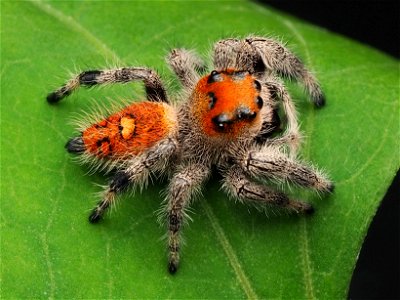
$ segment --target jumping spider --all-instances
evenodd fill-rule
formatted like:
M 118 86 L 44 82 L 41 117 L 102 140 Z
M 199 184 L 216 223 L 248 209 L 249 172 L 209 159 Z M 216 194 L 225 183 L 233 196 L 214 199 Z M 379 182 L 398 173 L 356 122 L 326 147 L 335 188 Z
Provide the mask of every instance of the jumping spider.
M 169 171 L 171 178 L 167 191 L 164 210 L 168 233 L 168 271 L 175 274 L 179 265 L 180 239 L 182 224 L 188 219 L 186 212 L 193 196 L 209 177 L 212 167 L 216 167 L 223 177 L 223 188 L 232 197 L 244 202 L 268 204 L 287 209 L 297 213 L 313 213 L 313 207 L 305 202 L 291 200 L 281 191 L 265 186 L 262 181 L 287 182 L 319 192 L 333 192 L 333 183 L 314 167 L 296 160 L 295 156 L 299 141 L 299 133 L 295 107 L 281 80 L 276 76 L 282 76 L 301 81 L 315 106 L 320 107 L 326 103 L 318 82 L 296 56 L 275 40 L 262 37 L 249 37 L 242 40 L 232 38 L 219 41 L 214 46 L 213 62 L 214 70 L 201 78 L 199 74 L 206 71 L 204 63 L 191 51 L 174 48 L 166 59 L 183 86 L 182 101 L 172 104 L 168 100 L 164 85 L 154 70 L 141 67 L 130 67 L 107 70 L 96 70 L 84 71 L 47 96 L 48 103 L 56 103 L 81 86 L 90 87 L 97 85 L 143 80 L 148 101 L 132 104 L 92 124 L 80 128 L 81 135 L 70 139 L 66 145 L 66 151 L 81 155 L 82 160 L 107 169 L 116 171 L 104 192 L 102 199 L 88 216 L 91 223 L 97 223 L 109 207 L 114 204 L 116 197 L 132 185 L 143 186 L 150 174 Z M 280 134 L 280 106 L 286 121 L 286 130 Z

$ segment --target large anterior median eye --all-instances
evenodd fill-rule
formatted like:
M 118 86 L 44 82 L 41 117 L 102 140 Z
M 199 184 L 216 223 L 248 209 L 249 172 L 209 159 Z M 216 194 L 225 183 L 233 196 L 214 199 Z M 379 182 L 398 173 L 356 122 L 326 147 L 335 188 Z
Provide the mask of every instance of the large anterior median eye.
M 233 119 L 227 114 L 226 113 L 222 113 L 212 118 L 212 122 L 216 125 L 218 130 L 221 131 L 222 131 L 226 128 L 228 124 L 232 124 L 233 123 Z

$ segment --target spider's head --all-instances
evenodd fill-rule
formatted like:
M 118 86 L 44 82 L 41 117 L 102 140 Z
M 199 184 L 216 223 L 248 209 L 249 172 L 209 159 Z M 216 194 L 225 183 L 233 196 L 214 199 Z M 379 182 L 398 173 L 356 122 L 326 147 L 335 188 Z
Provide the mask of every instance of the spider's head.
M 241 71 L 230 69 L 222 71 L 213 71 L 208 75 L 200 79 L 196 87 L 193 95 L 192 112 L 202 128 L 204 133 L 209 136 L 222 136 L 237 137 L 249 132 L 254 128 L 258 128 L 260 121 L 259 114 L 264 102 L 260 96 L 261 84 L 251 75 L 245 71 Z

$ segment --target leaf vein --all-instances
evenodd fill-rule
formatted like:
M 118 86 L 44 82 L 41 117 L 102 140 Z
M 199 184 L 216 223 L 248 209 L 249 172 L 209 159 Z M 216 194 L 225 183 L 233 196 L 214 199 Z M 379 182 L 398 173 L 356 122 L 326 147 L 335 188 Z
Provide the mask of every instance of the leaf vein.
M 346 184 L 351 182 L 362 174 L 365 170 L 375 159 L 379 154 L 383 148 L 386 143 L 387 138 L 388 140 L 388 136 L 391 131 L 389 130 L 384 130 L 384 132 L 379 144 L 375 151 L 370 155 L 366 161 L 362 166 L 358 168 L 358 171 L 348 178 L 341 181 L 337 182 L 337 185 L 341 185 Z M 388 123 L 386 124 L 392 124 L 395 115 L 398 115 L 395 113 L 393 113 Z M 387 127 L 390 128 L 390 126 Z
M 305 219 L 303 218 L 301 222 L 301 231 L 299 236 L 300 238 L 300 248 L 302 265 L 305 288 L 307 299 L 315 299 L 313 283 L 312 274 L 312 270 L 310 258 L 310 250 L 308 242 L 308 237 L 307 224 Z
M 70 16 L 65 15 L 60 11 L 56 9 L 48 3 L 41 1 L 36 1 L 30 0 L 32 4 L 40 9 L 47 14 L 55 18 L 60 22 L 67 26 L 69 28 L 79 33 L 83 36 L 106 57 L 115 61 L 119 62 L 121 61 L 117 54 L 112 50 L 103 42 L 92 33 L 81 25 L 80 23 Z
M 205 210 L 206 214 L 210 221 L 212 227 L 215 232 L 222 247 L 237 277 L 238 281 L 245 293 L 248 299 L 257 299 L 259 298 L 255 292 L 249 280 L 249 279 L 245 273 L 233 248 L 226 236 L 211 208 L 205 201 L 201 201 L 202 205 L 204 210 Z

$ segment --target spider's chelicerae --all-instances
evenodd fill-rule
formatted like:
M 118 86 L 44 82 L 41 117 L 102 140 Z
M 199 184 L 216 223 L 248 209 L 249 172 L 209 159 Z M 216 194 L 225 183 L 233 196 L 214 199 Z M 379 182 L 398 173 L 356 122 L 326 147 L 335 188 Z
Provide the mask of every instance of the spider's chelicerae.
M 278 75 L 301 81 L 315 106 L 320 107 L 326 103 L 318 82 L 296 56 L 275 40 L 262 37 L 249 37 L 242 40 L 232 38 L 219 41 L 215 44 L 213 58 L 214 70 L 201 77 L 198 73 L 204 73 L 207 67 L 193 52 L 182 49 L 173 49 L 167 58 L 169 64 L 183 85 L 182 100 L 172 104 L 168 100 L 164 85 L 155 71 L 142 67 L 129 67 L 107 70 L 86 70 L 68 81 L 65 85 L 48 95 L 47 100 L 51 103 L 57 102 L 81 86 L 90 87 L 103 84 L 122 83 L 139 80 L 144 82 L 148 101 L 132 104 L 92 124 L 80 128 L 80 135 L 69 140 L 65 147 L 69 152 L 81 155 L 82 160 L 115 172 L 100 201 L 90 214 L 89 221 L 95 223 L 99 221 L 107 209 L 115 203 L 116 197 L 129 187 L 143 185 L 151 174 L 159 174 L 165 171 L 171 176 L 164 207 L 168 236 L 168 269 L 170 273 L 176 273 L 180 258 L 180 239 L 182 226 L 188 217 L 186 213 L 192 199 L 203 183 L 209 178 L 211 169 L 215 166 L 223 178 L 223 188 L 232 197 L 244 202 L 274 205 L 298 213 L 310 213 L 314 210 L 311 204 L 291 199 L 279 189 L 266 186 L 265 182 L 290 183 L 320 192 L 332 192 L 334 183 L 311 165 L 299 161 L 294 157 L 300 140 L 295 107 L 281 80 Z M 285 132 L 280 132 L 281 126 L 278 111 L 285 116 Z

